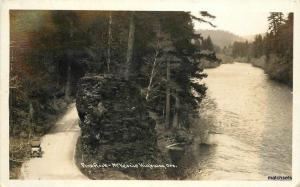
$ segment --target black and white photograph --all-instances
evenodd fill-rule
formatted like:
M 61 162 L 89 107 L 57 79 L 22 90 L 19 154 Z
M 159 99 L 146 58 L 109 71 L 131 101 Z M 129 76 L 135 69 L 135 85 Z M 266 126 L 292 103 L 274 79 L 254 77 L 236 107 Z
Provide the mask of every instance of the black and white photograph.
M 8 26 L 7 41 L 7 61 L 3 61 L 7 67 L 6 77 L 1 73 L 1 101 L 6 99 L 8 104 L 0 109 L 7 110 L 6 121 L 2 124 L 7 130 L 7 167 L 7 175 L 9 181 L 61 181 L 74 180 L 82 182 L 90 180 L 99 181 L 115 180 L 154 181 L 216 181 L 280 182 L 281 186 L 295 186 L 295 163 L 294 137 L 297 133 L 294 120 L 298 119 L 295 115 L 295 93 L 298 94 L 295 66 L 295 37 L 297 33 L 295 29 L 295 12 L 293 8 L 280 10 L 256 9 L 232 9 L 228 12 L 224 9 L 198 8 L 166 10 L 154 9 L 102 9 L 98 7 L 94 9 L 50 8 L 12 8 L 6 9 Z M 295 2 L 294 7 L 299 7 L 299 2 Z M 4 89 L 4 79 L 8 86 Z

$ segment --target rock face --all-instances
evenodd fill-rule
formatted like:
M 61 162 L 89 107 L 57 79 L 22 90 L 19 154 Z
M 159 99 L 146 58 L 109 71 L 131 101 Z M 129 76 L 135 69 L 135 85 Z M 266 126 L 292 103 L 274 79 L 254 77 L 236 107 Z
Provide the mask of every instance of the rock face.
M 140 92 L 132 83 L 122 79 L 109 76 L 94 76 L 92 77 L 85 77 L 81 79 L 79 83 L 76 101 L 76 105 L 81 122 L 80 126 L 82 131 L 81 139 L 83 146 L 83 152 L 93 156 L 98 163 L 110 163 L 133 164 L 143 163 L 144 164 L 162 164 L 160 154 L 157 147 L 157 138 L 155 129 L 155 121 L 149 115 L 145 107 L 145 101 Z M 165 172 L 160 169 L 156 169 L 152 170 L 143 168 L 115 168 L 134 176 L 138 175 L 142 178 L 151 179 L 155 178 Z

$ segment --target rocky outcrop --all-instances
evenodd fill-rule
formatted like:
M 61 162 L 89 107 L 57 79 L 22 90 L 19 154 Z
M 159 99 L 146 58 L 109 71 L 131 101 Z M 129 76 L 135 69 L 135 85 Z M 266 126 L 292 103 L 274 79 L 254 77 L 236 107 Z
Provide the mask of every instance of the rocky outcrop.
M 155 121 L 149 115 L 145 107 L 145 99 L 141 96 L 140 91 L 134 84 L 123 79 L 110 76 L 93 76 L 82 78 L 79 83 L 76 101 L 77 110 L 81 121 L 80 125 L 82 132 L 81 140 L 83 153 L 93 156 L 95 162 L 100 163 L 109 163 L 134 164 L 142 163 L 145 164 L 162 164 L 160 153 L 157 147 L 157 138 L 155 128 Z M 149 179 L 161 178 L 164 172 L 163 169 L 148 169 L 140 168 L 115 168 L 134 176 L 138 176 L 142 178 Z

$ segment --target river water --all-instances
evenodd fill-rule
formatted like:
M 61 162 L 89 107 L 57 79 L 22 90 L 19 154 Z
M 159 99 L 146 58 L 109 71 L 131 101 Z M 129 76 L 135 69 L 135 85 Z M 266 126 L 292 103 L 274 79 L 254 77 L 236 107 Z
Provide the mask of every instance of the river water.
M 267 75 L 260 69 L 244 63 L 235 63 L 233 64 L 224 64 L 217 68 L 205 70 L 208 76 L 204 81 L 208 87 L 207 96 L 202 103 L 200 113 L 201 119 L 199 123 L 200 128 L 199 132 L 210 131 L 205 143 L 205 145 L 198 145 L 193 150 L 193 156 L 188 158 L 193 163 L 193 168 L 188 176 L 186 176 L 187 179 L 216 180 L 267 180 L 267 176 L 291 176 L 292 164 L 292 90 L 288 87 L 268 79 Z

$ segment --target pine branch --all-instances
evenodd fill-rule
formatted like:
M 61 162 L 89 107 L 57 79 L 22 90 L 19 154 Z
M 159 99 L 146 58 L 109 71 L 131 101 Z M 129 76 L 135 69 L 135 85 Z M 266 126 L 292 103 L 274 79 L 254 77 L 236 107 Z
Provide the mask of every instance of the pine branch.
M 207 21 L 201 18 L 191 15 L 190 15 L 192 19 L 197 21 L 201 23 L 202 22 L 206 23 L 213 27 L 216 27 L 216 25 L 215 25 L 209 21 Z
M 202 15 L 200 16 L 207 17 L 214 19 L 217 17 L 215 16 L 210 14 L 206 11 L 200 11 L 199 13 Z

